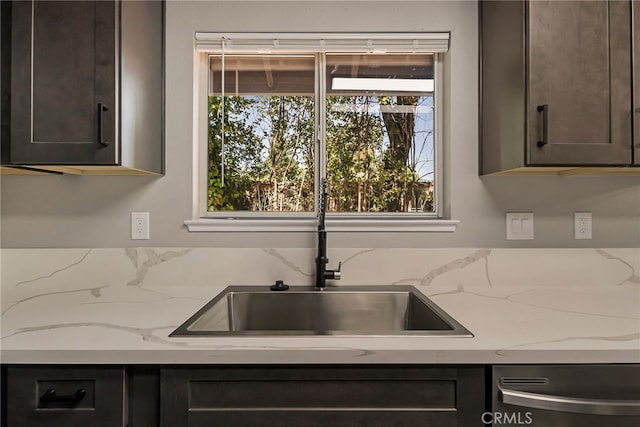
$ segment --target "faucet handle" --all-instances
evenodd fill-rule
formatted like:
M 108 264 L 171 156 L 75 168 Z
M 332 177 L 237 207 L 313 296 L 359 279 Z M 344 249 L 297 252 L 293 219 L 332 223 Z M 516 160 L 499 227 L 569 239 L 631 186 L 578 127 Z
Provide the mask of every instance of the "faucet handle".
M 334 280 L 340 280 L 341 278 L 341 268 L 342 262 L 340 261 L 338 265 L 338 267 L 334 272 Z
M 334 270 L 326 270 L 324 274 L 324 277 L 329 280 L 340 280 L 341 276 L 341 266 L 342 262 L 339 262 L 338 268 Z
M 327 272 L 330 277 L 328 277 L 329 279 L 334 280 L 340 280 L 341 278 L 341 266 L 342 262 L 340 261 L 337 269 L 328 271 Z

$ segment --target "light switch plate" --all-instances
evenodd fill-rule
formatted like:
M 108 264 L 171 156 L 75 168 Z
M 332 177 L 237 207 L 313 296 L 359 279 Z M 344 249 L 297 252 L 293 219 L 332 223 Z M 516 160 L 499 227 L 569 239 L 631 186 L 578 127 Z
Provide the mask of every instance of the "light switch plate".
M 533 213 L 529 212 L 523 213 L 506 213 L 506 236 L 507 240 L 534 240 L 534 230 Z

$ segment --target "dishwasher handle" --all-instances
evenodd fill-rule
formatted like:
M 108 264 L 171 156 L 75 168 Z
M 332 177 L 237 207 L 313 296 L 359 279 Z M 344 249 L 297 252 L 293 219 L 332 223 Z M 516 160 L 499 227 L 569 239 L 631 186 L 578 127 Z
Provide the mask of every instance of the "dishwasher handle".
M 590 399 L 560 396 L 541 394 L 507 389 L 498 387 L 498 399 L 505 404 L 545 410 L 564 412 L 587 414 L 606 415 L 618 416 L 619 415 L 640 415 L 640 400 L 622 400 Z

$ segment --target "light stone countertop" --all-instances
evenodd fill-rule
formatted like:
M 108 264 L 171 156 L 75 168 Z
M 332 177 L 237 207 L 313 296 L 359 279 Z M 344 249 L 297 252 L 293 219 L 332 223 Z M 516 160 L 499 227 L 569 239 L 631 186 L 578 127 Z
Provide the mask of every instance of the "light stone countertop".
M 368 251 L 337 253 L 339 259 L 369 258 L 365 265 L 379 265 L 383 259 L 396 265 L 406 262 L 404 277 L 389 281 L 382 267 L 378 283 L 373 283 L 375 274 L 365 279 L 367 284 L 412 284 L 473 333 L 474 338 L 305 336 L 301 337 L 167 337 L 170 333 L 228 285 L 259 285 L 250 276 L 263 262 L 253 258 L 237 281 L 224 278 L 208 286 L 195 279 L 176 282 L 176 277 L 184 277 L 203 256 L 217 259 L 210 249 L 192 250 L 148 249 L 82 249 L 48 250 L 2 250 L 2 274 L 1 363 L 84 364 L 185 364 L 276 363 L 402 363 L 497 364 L 520 363 L 640 363 L 640 282 L 635 250 L 565 250 L 562 262 L 556 261 L 560 253 L 536 252 L 516 253 L 506 250 L 459 249 L 435 253 L 422 250 L 401 253 Z M 309 267 L 295 262 L 298 250 L 261 250 L 267 260 L 277 258 L 284 269 L 276 272 L 290 284 L 308 285 Z M 211 264 L 241 263 L 247 254 L 228 254 Z M 566 280 L 543 281 L 540 274 L 567 274 Z M 511 284 L 511 269 L 519 269 L 523 279 L 516 285 Z M 581 279 L 572 275 L 589 264 L 594 269 Z M 409 258 L 423 259 L 430 259 L 418 268 Z M 342 272 L 354 274 L 346 262 Z M 531 268 L 531 257 L 539 257 Z M 218 268 L 209 264 L 202 269 Z M 611 268 L 604 275 L 603 266 Z M 344 284 L 357 285 L 353 280 Z

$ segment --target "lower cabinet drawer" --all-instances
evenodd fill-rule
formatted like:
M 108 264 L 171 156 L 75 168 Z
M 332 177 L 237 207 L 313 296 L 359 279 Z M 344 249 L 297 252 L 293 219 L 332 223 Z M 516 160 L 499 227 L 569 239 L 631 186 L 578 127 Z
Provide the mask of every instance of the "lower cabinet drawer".
M 477 425 L 484 408 L 483 368 L 439 368 L 378 366 L 374 367 L 270 367 L 166 368 L 161 370 L 161 427 L 183 426 L 187 427 L 224 426 L 260 427 L 291 426 L 317 427 L 324 426 L 410 427 L 419 426 L 454 426 Z
M 125 425 L 126 415 L 126 375 L 123 367 L 102 367 L 36 366 L 12 366 L 7 368 L 7 390 L 6 403 L 7 427 L 43 427 L 47 426 L 64 427 L 88 426 L 93 427 L 121 427 Z

